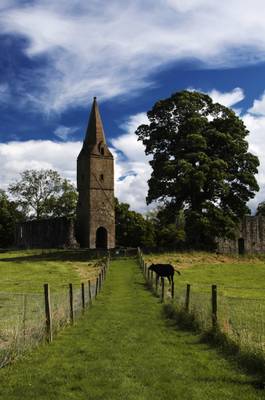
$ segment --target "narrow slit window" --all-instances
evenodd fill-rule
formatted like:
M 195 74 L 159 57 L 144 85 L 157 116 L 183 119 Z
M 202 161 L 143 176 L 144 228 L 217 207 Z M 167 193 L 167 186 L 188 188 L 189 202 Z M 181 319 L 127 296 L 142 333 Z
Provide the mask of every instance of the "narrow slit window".
M 100 176 L 100 180 L 103 181 L 104 181 L 104 175 L 102 173 Z

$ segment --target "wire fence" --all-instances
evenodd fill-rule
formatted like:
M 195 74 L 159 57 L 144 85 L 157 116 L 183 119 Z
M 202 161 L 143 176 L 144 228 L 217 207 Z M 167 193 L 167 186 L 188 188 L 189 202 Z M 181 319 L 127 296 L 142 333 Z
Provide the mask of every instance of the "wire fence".
M 184 311 L 192 315 L 196 321 L 201 331 L 208 331 L 216 326 L 242 349 L 265 355 L 265 299 L 261 297 L 257 298 L 252 297 L 246 298 L 243 294 L 243 289 L 251 289 L 249 288 L 226 288 L 222 286 L 200 284 L 188 285 L 183 283 L 178 285 L 170 284 L 162 278 L 157 282 L 155 276 L 150 273 L 144 260 L 143 253 L 138 248 L 138 259 L 140 266 L 149 285 L 162 302 L 169 302 L 175 305 L 179 311 Z M 232 296 L 226 294 L 228 289 L 232 289 Z
M 75 319 L 79 317 L 93 302 L 102 288 L 109 265 L 109 258 L 100 264 L 100 271 L 98 275 L 95 279 L 80 283 L 80 285 L 65 285 L 58 291 L 50 290 L 49 285 L 45 284 L 43 294 L 0 292 L 0 368 L 9 363 L 27 350 L 45 341 L 52 341 L 53 336 L 61 329 L 67 325 L 73 323 Z

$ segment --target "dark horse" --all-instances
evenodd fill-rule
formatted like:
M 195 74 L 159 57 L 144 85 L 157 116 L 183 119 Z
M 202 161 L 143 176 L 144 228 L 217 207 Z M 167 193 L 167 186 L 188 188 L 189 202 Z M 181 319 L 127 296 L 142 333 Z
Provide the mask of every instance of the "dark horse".
M 151 264 L 148 269 L 151 271 L 157 272 L 156 273 L 158 278 L 159 277 L 167 277 L 169 281 L 169 283 L 173 282 L 174 278 L 174 271 L 175 273 L 174 267 L 170 264 Z M 181 275 L 179 271 L 176 270 L 176 272 L 180 275 Z

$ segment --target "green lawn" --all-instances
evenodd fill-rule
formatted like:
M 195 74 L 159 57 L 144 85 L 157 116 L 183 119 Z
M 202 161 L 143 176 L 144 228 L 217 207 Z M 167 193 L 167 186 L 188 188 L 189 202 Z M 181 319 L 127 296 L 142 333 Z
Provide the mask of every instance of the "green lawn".
M 208 328 L 211 323 L 211 310 L 210 306 L 211 292 L 211 284 L 217 284 L 218 288 L 218 307 L 219 321 L 221 328 L 242 346 L 248 347 L 255 351 L 265 352 L 265 257 L 231 257 L 220 255 L 201 253 L 169 253 L 161 255 L 149 255 L 144 257 L 147 263 L 156 262 L 171 263 L 177 269 L 181 270 L 181 276 L 176 275 L 175 282 L 176 295 L 178 304 L 183 304 L 184 300 L 186 284 L 191 283 L 191 306 L 201 323 L 203 328 Z
M 44 308 L 43 283 L 49 283 L 51 295 L 52 311 L 54 319 L 54 329 L 58 329 L 69 320 L 69 308 L 68 291 L 69 283 L 73 283 L 75 308 L 80 308 L 81 297 L 80 288 L 80 283 L 85 281 L 87 287 L 88 278 L 94 283 L 100 267 L 96 265 L 96 260 L 90 260 L 88 252 L 81 250 L 29 250 L 29 251 L 0 252 L 0 366 L 6 358 L 6 352 L 12 350 L 9 358 L 14 356 L 25 348 L 35 345 L 43 338 L 45 317 Z
M 99 270 L 95 265 L 95 260 L 89 260 L 89 253 L 81 250 L 66 251 L 58 250 L 29 250 L 27 251 L 19 251 L 0 253 L 0 292 L 25 293 L 43 293 L 43 283 L 49 283 L 53 291 L 59 291 L 64 287 L 70 283 L 79 285 L 81 280 L 95 279 Z
M 205 399 L 248 400 L 264 398 L 264 394 L 254 389 L 250 378 L 232 366 L 212 349 L 200 343 L 198 336 L 177 330 L 162 317 L 162 306 L 158 301 L 146 288 L 139 268 L 133 260 L 121 260 L 112 262 L 103 291 L 93 306 L 76 325 L 62 331 L 51 345 L 39 348 L 13 365 L 0 370 L 0 399 L 7 400 L 23 399 L 90 400 L 121 400 Z

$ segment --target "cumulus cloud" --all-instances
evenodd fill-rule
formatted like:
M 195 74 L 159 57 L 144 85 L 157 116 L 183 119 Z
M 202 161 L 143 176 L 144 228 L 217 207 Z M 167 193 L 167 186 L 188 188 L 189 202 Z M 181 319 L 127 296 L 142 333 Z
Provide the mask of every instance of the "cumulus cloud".
M 76 159 L 81 147 L 81 142 L 73 142 L 59 143 L 47 140 L 30 140 L 28 141 L 15 141 L 7 143 L 0 143 L 0 163 L 1 167 L 0 174 L 0 182 L 1 188 L 7 189 L 8 185 L 19 178 L 19 173 L 27 169 L 56 169 L 61 175 L 74 182 L 75 182 L 76 172 Z
M 150 177 L 151 171 L 151 167 L 149 163 L 150 158 L 145 155 L 143 144 L 139 141 L 137 141 L 137 137 L 135 134 L 135 130 L 139 125 L 148 123 L 148 119 L 145 113 L 139 113 L 128 118 L 128 119 L 122 126 L 124 133 L 117 138 L 111 140 L 111 145 L 114 147 L 113 152 L 115 156 L 116 180 L 116 194 L 120 201 L 130 204 L 132 209 L 142 212 L 146 211 L 148 208 L 146 205 L 146 199 L 148 188 L 148 184 L 147 182 Z
M 28 40 L 22 49 L 29 58 L 34 60 L 40 56 L 46 57 L 47 62 L 28 78 L 30 82 L 28 87 L 24 73 L 24 90 L 29 91 L 24 98 L 39 110 L 46 112 L 61 111 L 70 106 L 82 105 L 86 103 L 86 99 L 96 94 L 103 99 L 131 93 L 152 84 L 149 77 L 156 70 L 167 66 L 169 62 L 175 62 L 187 58 L 197 59 L 206 67 L 228 67 L 264 61 L 265 55 L 265 28 L 263 16 L 265 9 L 264 0 L 231 0 L 228 7 L 226 2 L 213 2 L 209 0 L 159 0 L 155 1 L 145 0 L 129 0 L 125 3 L 121 0 L 108 1 L 96 0 L 85 2 L 81 0 L 68 1 L 64 0 L 33 0 L 22 4 L 19 0 L 13 0 L 7 8 L 6 4 L 0 11 L 0 25 L 2 34 L 18 35 Z
M 265 116 L 265 91 L 260 98 L 261 99 L 258 99 L 254 100 L 253 106 L 247 111 L 251 114 L 253 114 L 259 116 Z
M 258 171 L 257 180 L 260 187 L 259 191 L 254 198 L 249 203 L 250 208 L 254 211 L 259 203 L 265 200 L 265 139 L 265 116 L 257 116 L 247 113 L 243 116 L 243 120 L 249 132 L 248 140 L 249 144 L 249 151 L 258 156 L 260 163 Z
M 213 101 L 221 104 L 227 107 L 230 107 L 238 103 L 244 99 L 245 97 L 243 89 L 239 88 L 235 88 L 230 92 L 226 92 L 226 93 L 218 91 L 219 90 L 214 89 L 208 93 L 209 95 L 213 100 Z

